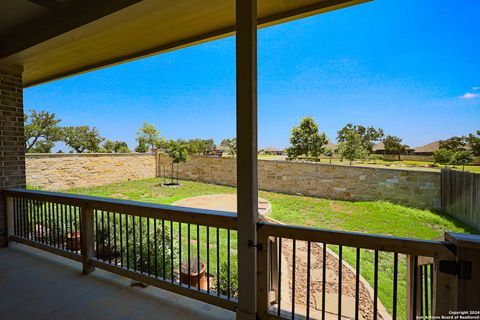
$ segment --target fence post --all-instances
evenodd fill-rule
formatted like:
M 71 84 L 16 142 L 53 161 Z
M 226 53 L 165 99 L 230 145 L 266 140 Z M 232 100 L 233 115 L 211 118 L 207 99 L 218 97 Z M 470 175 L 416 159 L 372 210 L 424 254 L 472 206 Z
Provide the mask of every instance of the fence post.
M 419 277 L 418 258 L 417 256 L 407 255 L 406 258 L 406 276 L 407 274 L 406 283 L 406 288 L 407 292 L 406 297 L 406 319 L 410 320 L 414 320 L 420 315 L 421 295 L 419 283 L 421 280 Z
M 83 274 L 88 274 L 92 272 L 96 268 L 89 262 L 94 256 L 94 236 L 93 211 L 87 204 L 81 208 L 81 247 L 83 270 Z

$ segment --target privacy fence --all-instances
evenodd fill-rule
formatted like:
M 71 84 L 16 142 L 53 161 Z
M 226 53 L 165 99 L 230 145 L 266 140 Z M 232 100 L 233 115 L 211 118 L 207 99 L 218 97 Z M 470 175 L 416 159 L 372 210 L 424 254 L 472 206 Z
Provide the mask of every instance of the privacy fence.
M 443 169 L 441 173 L 441 204 L 442 212 L 454 217 L 460 221 L 480 231 L 480 174 L 462 171 Z

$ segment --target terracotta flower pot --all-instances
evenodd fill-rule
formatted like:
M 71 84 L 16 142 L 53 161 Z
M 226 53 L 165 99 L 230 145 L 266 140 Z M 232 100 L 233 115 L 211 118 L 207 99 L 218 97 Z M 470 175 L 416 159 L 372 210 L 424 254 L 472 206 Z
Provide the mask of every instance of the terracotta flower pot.
M 80 235 L 80 231 L 77 231 L 68 233 L 67 232 L 66 245 L 67 250 L 74 251 L 79 251 L 81 248 L 81 242 Z
M 207 288 L 207 280 L 205 272 L 205 267 L 204 263 L 200 261 L 200 282 L 199 284 L 198 262 L 197 258 L 190 261 L 190 273 L 189 275 L 188 262 L 183 262 L 180 275 L 180 282 L 184 284 L 189 285 L 192 287 L 198 288 L 206 290 Z

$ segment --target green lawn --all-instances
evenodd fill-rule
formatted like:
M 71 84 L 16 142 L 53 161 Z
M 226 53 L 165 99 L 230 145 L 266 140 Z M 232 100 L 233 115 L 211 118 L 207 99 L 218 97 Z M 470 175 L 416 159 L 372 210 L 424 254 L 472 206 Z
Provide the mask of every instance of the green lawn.
M 272 203 L 272 212 L 271 217 L 283 223 L 329 229 L 350 231 L 424 239 L 435 239 L 441 236 L 446 231 L 465 232 L 469 233 L 474 231 L 452 219 L 430 211 L 409 208 L 385 202 L 355 202 L 339 201 L 261 191 L 259 195 Z M 98 196 L 133 200 L 164 204 L 171 204 L 176 201 L 188 197 L 220 193 L 236 193 L 235 188 L 181 180 L 182 186 L 177 188 L 162 188 L 160 179 L 146 179 L 91 188 L 73 189 L 67 192 Z M 390 312 L 392 308 L 393 254 L 385 253 L 379 253 L 379 297 Z M 399 295 L 398 306 L 399 318 L 405 317 L 405 257 L 400 256 L 399 263 Z M 361 274 L 373 285 L 373 252 L 366 250 L 362 250 Z M 343 257 L 350 265 L 355 266 L 355 248 L 344 248 Z M 227 252 L 222 248 L 226 248 L 225 231 L 221 236 L 221 260 L 225 261 Z M 236 247 L 236 233 L 232 232 L 231 245 L 233 254 Z M 200 233 L 201 243 L 206 243 L 206 230 L 201 228 Z M 201 247 L 201 257 L 205 259 L 205 248 Z M 192 229 L 192 239 L 196 239 L 196 231 Z M 333 250 L 338 252 L 338 246 L 328 246 Z M 215 261 L 215 256 L 210 258 Z

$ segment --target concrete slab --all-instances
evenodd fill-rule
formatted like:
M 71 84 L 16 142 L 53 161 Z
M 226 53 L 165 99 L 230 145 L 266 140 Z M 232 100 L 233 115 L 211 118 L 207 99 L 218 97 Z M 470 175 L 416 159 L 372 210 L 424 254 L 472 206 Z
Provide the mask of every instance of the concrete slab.
M 18 244 L 10 243 L 11 246 L 0 250 L 0 286 L 3 296 L 0 300 L 0 314 L 2 319 L 146 319 L 235 319 L 235 313 L 198 301 L 163 290 L 149 286 L 145 288 L 131 287 L 131 280 L 102 270 L 97 270 L 89 275 L 83 275 L 79 263 L 48 253 Z

